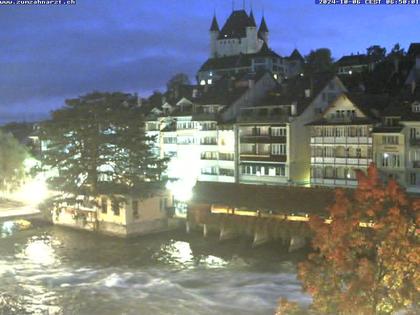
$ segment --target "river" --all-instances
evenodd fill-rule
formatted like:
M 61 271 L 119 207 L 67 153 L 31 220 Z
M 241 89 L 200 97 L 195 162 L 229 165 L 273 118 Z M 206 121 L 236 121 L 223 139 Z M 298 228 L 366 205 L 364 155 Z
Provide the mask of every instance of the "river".
M 9 225 L 3 225 L 3 232 L 0 241 L 0 297 L 10 305 L 6 314 L 120 315 L 177 314 L 183 315 L 232 314 L 244 315 L 273 314 L 280 295 L 307 305 L 311 298 L 301 293 L 301 286 L 296 277 L 296 264 L 305 255 L 297 253 L 291 255 L 277 243 L 255 249 L 251 248 L 250 242 L 244 240 L 219 243 L 215 235 L 205 239 L 199 234 L 186 234 L 182 232 L 146 236 L 126 240 L 53 226 L 47 226 L 12 232 Z

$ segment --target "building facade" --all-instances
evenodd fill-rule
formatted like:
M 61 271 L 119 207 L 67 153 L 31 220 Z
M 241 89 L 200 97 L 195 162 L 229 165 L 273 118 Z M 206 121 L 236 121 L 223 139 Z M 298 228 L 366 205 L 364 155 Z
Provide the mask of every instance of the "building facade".
M 311 131 L 311 185 L 316 186 L 336 186 L 353 187 L 357 186 L 356 171 L 366 171 L 368 166 L 372 163 L 372 130 L 374 122 L 370 116 L 365 112 L 345 93 L 342 93 L 324 112 L 321 119 L 308 125 Z

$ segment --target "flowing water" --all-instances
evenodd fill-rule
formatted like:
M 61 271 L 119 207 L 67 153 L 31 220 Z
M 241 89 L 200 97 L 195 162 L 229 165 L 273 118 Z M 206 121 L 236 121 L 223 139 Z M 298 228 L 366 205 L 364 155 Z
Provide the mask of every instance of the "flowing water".
M 215 236 L 205 239 L 199 234 L 186 235 L 182 232 L 147 236 L 127 240 L 51 226 L 13 232 L 10 223 L 5 223 L 0 238 L 0 314 L 38 314 L 117 315 L 204 314 L 239 314 L 244 315 L 273 314 L 280 295 L 307 305 L 310 301 L 309 297 L 301 293 L 301 286 L 296 277 L 296 262 L 303 258 L 303 254 L 290 254 L 278 244 L 252 249 L 249 241 L 231 241 L 223 243 L 218 242 Z

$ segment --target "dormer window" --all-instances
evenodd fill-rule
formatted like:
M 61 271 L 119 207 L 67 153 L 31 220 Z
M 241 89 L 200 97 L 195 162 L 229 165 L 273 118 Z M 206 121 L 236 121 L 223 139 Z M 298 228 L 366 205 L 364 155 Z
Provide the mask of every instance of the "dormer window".
M 420 113 L 420 103 L 413 103 L 412 107 L 412 111 L 415 113 Z

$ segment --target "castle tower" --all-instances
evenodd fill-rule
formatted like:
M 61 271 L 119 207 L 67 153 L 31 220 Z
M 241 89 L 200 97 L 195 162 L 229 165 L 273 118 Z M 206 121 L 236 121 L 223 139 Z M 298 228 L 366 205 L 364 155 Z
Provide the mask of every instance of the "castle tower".
M 268 46 L 269 36 L 269 31 L 264 17 L 263 15 L 261 22 L 258 32 L 259 37 L 264 40 L 264 41 Z
M 220 31 L 218 23 L 216 17 L 216 15 L 214 15 L 210 29 L 210 57 L 213 58 L 217 57 L 217 42 L 219 35 Z
M 258 38 L 257 29 L 252 9 L 249 16 L 249 24 L 246 29 L 247 45 L 246 53 L 256 53 L 258 50 Z

